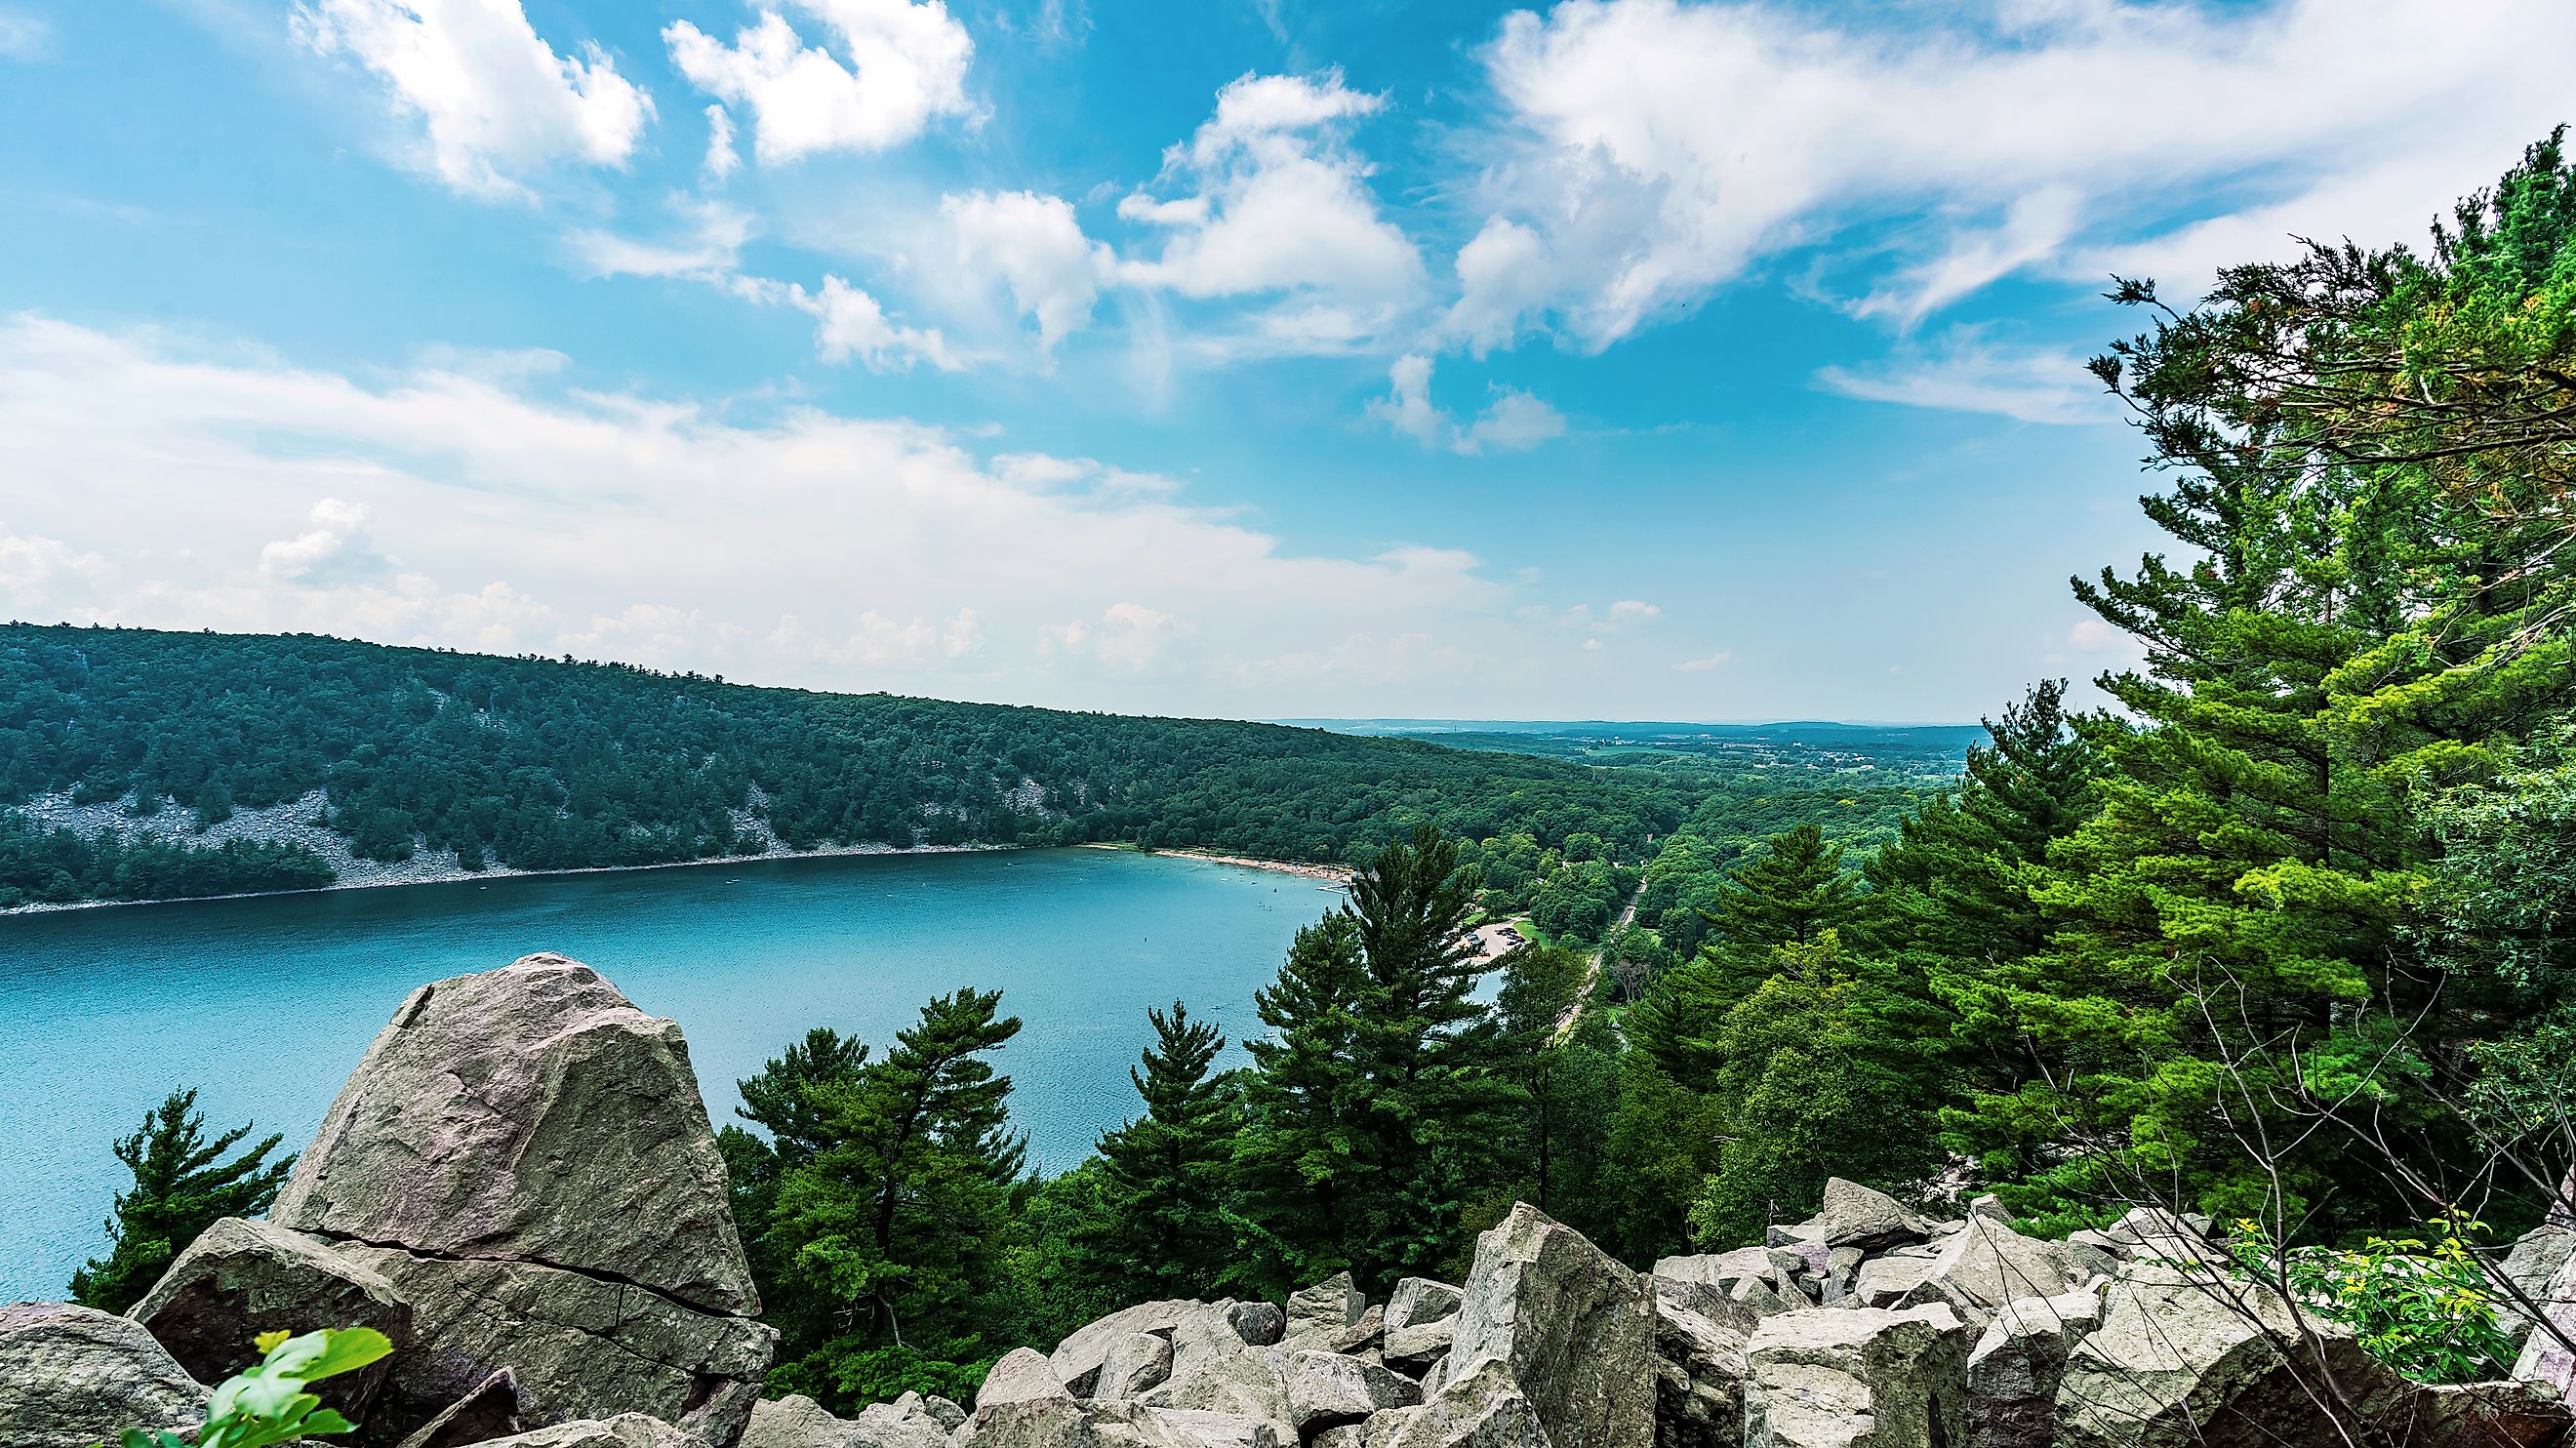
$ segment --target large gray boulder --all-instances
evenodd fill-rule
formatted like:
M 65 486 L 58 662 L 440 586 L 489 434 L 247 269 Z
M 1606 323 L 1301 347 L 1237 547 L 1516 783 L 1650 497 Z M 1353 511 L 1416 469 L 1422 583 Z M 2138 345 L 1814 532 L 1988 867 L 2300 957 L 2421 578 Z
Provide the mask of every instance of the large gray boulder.
M 1089 1396 L 1101 1401 L 1122 1401 L 1134 1398 L 1169 1379 L 1176 1354 L 1168 1336 L 1145 1333 L 1131 1333 L 1110 1344 Z
M 1335 1336 L 1359 1322 L 1368 1306 L 1351 1273 L 1346 1271 L 1294 1293 L 1286 1303 L 1283 1343 L 1296 1343 L 1302 1340 Z
M 1137 1403 L 1152 1408 L 1217 1413 L 1274 1425 L 1283 1440 L 1296 1440 L 1288 1394 L 1287 1349 L 1240 1346 L 1228 1354 L 1194 1354 L 1191 1362 L 1184 1366 L 1177 1351 L 1173 1378 L 1137 1397 Z
M 1966 1430 L 1966 1328 L 1946 1305 L 1932 1304 L 1899 1311 L 1864 1308 L 1816 1308 L 1766 1319 L 1747 1344 L 1746 1448 L 1916 1448 L 1961 1442 Z
M 232 1218 L 217 1221 L 181 1252 L 150 1291 L 126 1315 L 140 1323 L 194 1379 L 215 1384 L 258 1359 L 253 1337 L 275 1329 L 299 1334 L 320 1327 L 367 1327 L 385 1334 L 398 1357 L 412 1348 L 411 1309 L 384 1277 L 316 1239 L 263 1220 Z M 315 1387 L 318 1397 L 363 1427 L 369 1425 L 370 1407 L 395 1362 L 391 1356 Z
M 2546 1223 L 2517 1239 L 2498 1270 L 2538 1307 L 2547 1308 L 2553 1281 L 2576 1254 L 2576 1229 L 2552 1223 Z M 2528 1340 L 2537 1322 L 2532 1314 L 2500 1292 L 2496 1311 L 2500 1323 L 2519 1346 Z
M 1339 1354 L 1308 1351 L 1294 1354 L 1288 1372 L 1289 1419 L 1300 1435 L 1362 1420 L 1379 1410 L 1416 1404 L 1420 1395 L 1417 1386 L 1380 1365 Z
M 1657 1279 L 1705 1284 L 1730 1293 L 1742 1280 L 1753 1279 L 1779 1290 L 1787 1281 L 1773 1255 L 1775 1248 L 1745 1247 L 1719 1253 L 1669 1256 L 1656 1260 L 1650 1274 Z
M 755 1405 L 737 1448 L 854 1448 L 857 1424 L 832 1414 L 809 1396 L 792 1394 L 776 1399 L 763 1399 Z
M 1383 1339 L 1382 1358 L 1387 1364 L 1403 1372 L 1419 1374 L 1448 1353 L 1453 1343 L 1458 1318 L 1454 1314 L 1434 1321 L 1388 1330 Z
M 1100 1442 L 1093 1428 L 1093 1410 L 1067 1396 L 981 1405 L 949 1441 L 958 1448 L 1093 1448 Z
M 2363 1352 L 2349 1329 L 2294 1311 L 2277 1295 L 2241 1279 L 2151 1256 L 2129 1261 L 2108 1290 L 2101 1324 L 2070 1349 L 2053 1413 L 2057 1444 L 2070 1448 L 2250 1448 L 2267 1444 L 2333 1441 L 2333 1424 L 2318 1407 L 2318 1387 L 2329 1380 L 2353 1402 L 2350 1411 L 2365 1422 L 2404 1397 L 2403 1383 Z
M 1987 1216 L 1970 1216 L 1959 1229 L 1945 1237 L 1922 1280 L 1895 1304 L 1901 1307 L 1932 1301 L 1946 1302 L 1972 1326 L 1982 1328 L 2006 1304 L 2017 1299 L 2055 1297 L 2071 1291 L 2080 1283 L 2055 1243 L 2021 1235 L 2003 1221 Z
M 1183 1316 L 1205 1305 L 1187 1300 L 1164 1300 L 1137 1304 L 1100 1318 L 1071 1333 L 1059 1343 L 1049 1357 L 1059 1379 L 1076 1394 L 1089 1394 L 1113 1344 L 1136 1334 L 1158 1334 L 1168 1339 Z
M 2102 1304 L 2097 1292 L 2081 1290 L 2055 1296 L 2018 1298 L 1998 1310 L 1968 1355 L 1966 1374 L 1970 1448 L 2047 1448 L 2053 1441 L 2054 1404 L 2071 1346 L 2101 1322 Z
M 269 1215 L 277 1224 L 318 1235 L 450 1256 L 528 1262 L 633 1284 L 705 1312 L 750 1316 L 760 1307 L 729 1210 L 726 1175 L 678 1025 L 640 1011 L 589 967 L 558 955 L 537 953 L 501 970 L 439 981 L 413 992 L 376 1039 L 333 1103 Z
M 2539 1384 L 2564 1402 L 2576 1407 L 2576 1353 L 2571 1353 L 2566 1342 L 2576 1341 L 2576 1256 L 2569 1257 L 2550 1278 L 2541 1292 L 2532 1294 L 2547 1328 L 2535 1325 L 2526 1338 L 2512 1374 L 2518 1380 Z
M 410 1340 L 395 1353 L 367 1425 L 369 1439 L 414 1429 L 507 1367 L 515 1379 L 520 1420 L 537 1426 L 645 1413 L 720 1448 L 729 1448 L 747 1421 L 773 1350 L 730 1217 L 725 1174 L 678 1027 L 639 1011 L 587 966 L 553 955 L 531 955 L 502 970 L 435 982 L 407 998 L 342 1089 L 265 1224 L 230 1229 L 146 1301 L 153 1320 L 206 1344 L 248 1335 L 253 1316 L 394 1310 L 381 1291 L 410 1312 Z
M 123 1428 L 182 1429 L 203 1421 L 208 1390 L 192 1379 L 145 1329 L 129 1319 L 66 1303 L 21 1302 L 0 1307 L 0 1443 L 10 1448 L 83 1448 L 114 1439 Z
M 1073 1394 L 1054 1370 L 1048 1357 L 1027 1348 L 1018 1348 L 1005 1355 L 991 1368 L 976 1395 L 977 1411 L 994 1405 L 1054 1400 L 1071 1401 Z
M 1374 1430 L 1366 1436 L 1366 1448 L 1557 1448 L 1537 1408 L 1502 1361 L 1488 1357 L 1469 1365 L 1418 1408 L 1394 1410 L 1382 1417 L 1393 1420 L 1394 1432 L 1382 1443 Z
M 1743 1440 L 1747 1332 L 1717 1323 L 1657 1293 L 1655 1346 L 1657 1359 L 1655 1448 L 1738 1448 Z
M 1462 1304 L 1462 1289 L 1438 1281 L 1417 1277 L 1405 1277 L 1396 1283 L 1385 1306 L 1383 1321 L 1386 1330 L 1391 1333 L 1399 1329 L 1418 1326 L 1454 1316 Z
M 1856 1246 L 1870 1251 L 1927 1239 L 1931 1230 L 1920 1218 L 1885 1193 L 1835 1176 L 1827 1181 L 1818 1215 L 1823 1227 L 1822 1241 L 1827 1247 Z
M 1442 1394 L 1477 1378 L 1476 1364 L 1488 1359 L 1500 1363 L 1536 1411 L 1553 1448 L 1648 1448 L 1653 1437 L 1655 1392 L 1654 1299 L 1646 1278 L 1528 1204 L 1519 1202 L 1499 1225 L 1480 1235 L 1464 1295 Z
M 385 1280 L 412 1311 L 412 1349 L 393 1358 L 392 1372 L 380 1401 L 415 1422 L 476 1390 L 492 1372 L 505 1365 L 514 1371 L 522 1421 L 539 1425 L 644 1412 L 725 1448 L 746 1424 L 774 1349 L 776 1333 L 765 1324 L 729 1315 L 703 1313 L 630 1284 L 534 1264 L 492 1260 L 451 1260 L 387 1248 L 341 1245 L 336 1253 Z

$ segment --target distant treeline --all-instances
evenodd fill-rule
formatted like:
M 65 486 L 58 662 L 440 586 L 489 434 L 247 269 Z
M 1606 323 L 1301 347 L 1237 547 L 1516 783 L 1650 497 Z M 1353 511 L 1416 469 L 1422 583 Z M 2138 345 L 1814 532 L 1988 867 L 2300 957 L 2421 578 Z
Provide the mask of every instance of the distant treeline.
M 371 860 L 451 850 L 466 869 L 657 865 L 758 849 L 756 817 L 789 846 L 1132 843 L 1325 862 L 1359 859 L 1426 822 L 1468 839 L 1527 835 L 1551 850 L 1580 832 L 1613 857 L 1635 860 L 1703 803 L 1709 780 L 1261 724 L 1146 718 L 755 687 L 622 665 L 388 647 L 313 636 L 244 636 L 17 625 L 0 628 L 0 802 L 69 791 L 76 803 L 174 800 L 204 823 L 325 790 L 328 823 Z M 328 867 L 309 851 L 280 846 L 212 851 L 44 830 L 22 815 L 0 815 L 0 903 L 260 890 L 328 882 Z

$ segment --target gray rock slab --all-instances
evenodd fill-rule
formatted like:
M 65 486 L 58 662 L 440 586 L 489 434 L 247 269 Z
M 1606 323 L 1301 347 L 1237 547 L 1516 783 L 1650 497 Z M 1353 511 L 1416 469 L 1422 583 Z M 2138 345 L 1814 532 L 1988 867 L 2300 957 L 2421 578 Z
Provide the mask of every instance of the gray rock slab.
M 124 1428 L 182 1429 L 203 1421 L 207 1393 L 142 1326 L 129 1319 L 66 1303 L 36 1302 L 0 1306 L 0 1443 L 12 1448 L 84 1448 L 114 1440 Z
M 1535 1409 L 1553 1448 L 1649 1448 L 1653 1435 L 1655 1394 L 1654 1297 L 1645 1278 L 1570 1229 L 1522 1202 L 1497 1226 L 1480 1235 L 1466 1287 L 1442 1396 L 1471 1381 L 1482 1382 L 1476 1366 L 1487 1358 L 1499 1363 Z

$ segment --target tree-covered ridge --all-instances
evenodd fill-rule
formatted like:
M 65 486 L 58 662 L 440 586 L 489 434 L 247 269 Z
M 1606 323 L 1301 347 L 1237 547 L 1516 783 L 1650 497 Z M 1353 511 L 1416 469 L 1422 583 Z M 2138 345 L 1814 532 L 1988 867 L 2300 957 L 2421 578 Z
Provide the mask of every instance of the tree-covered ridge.
M 1468 839 L 1526 834 L 1552 849 L 1579 832 L 1634 860 L 1693 811 L 1709 786 L 1701 779 L 1251 723 L 1145 718 L 756 687 L 616 665 L 387 647 L 312 636 L 244 636 L 12 625 L 0 630 L 0 802 L 68 793 L 78 803 L 175 801 L 204 822 L 325 792 L 328 824 L 369 860 L 451 850 L 462 867 L 564 868 L 658 864 L 762 850 L 771 832 L 788 846 L 1129 843 L 1336 862 L 1359 858 L 1426 821 Z M 272 848 L 213 853 L 68 835 L 0 815 L 0 891 L 9 899 L 135 898 L 322 883 L 327 877 L 310 853 Z

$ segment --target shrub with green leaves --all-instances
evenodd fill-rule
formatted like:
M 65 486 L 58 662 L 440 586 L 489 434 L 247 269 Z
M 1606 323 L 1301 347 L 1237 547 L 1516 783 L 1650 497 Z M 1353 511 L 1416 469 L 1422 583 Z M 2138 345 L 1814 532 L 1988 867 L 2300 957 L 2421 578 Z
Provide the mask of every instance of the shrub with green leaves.
M 2498 1322 L 2486 1272 L 2477 1259 L 2470 1236 L 2486 1226 L 2454 1213 L 2428 1220 L 2433 1239 L 2368 1237 L 2359 1248 L 2304 1247 L 2282 1251 L 2259 1221 L 2239 1221 L 2230 1245 L 2240 1272 L 2253 1280 L 2286 1285 L 2312 1314 L 2353 1329 L 2365 1351 L 2408 1378 L 2426 1384 L 2456 1384 L 2508 1377 L 2517 1345 Z
M 325 1329 L 292 1337 L 282 1330 L 260 1334 L 255 1340 L 264 1360 L 227 1379 L 210 1394 L 207 1421 L 195 1436 L 195 1448 L 268 1448 L 318 1435 L 350 1432 L 355 1426 L 336 1410 L 324 1407 L 306 1385 L 369 1365 L 391 1352 L 389 1339 L 370 1328 Z M 127 1429 L 120 1435 L 120 1448 L 190 1448 L 187 1440 L 175 1433 Z

